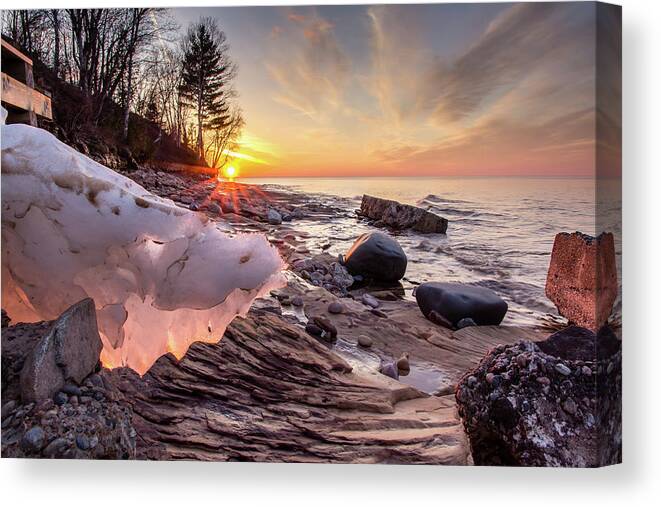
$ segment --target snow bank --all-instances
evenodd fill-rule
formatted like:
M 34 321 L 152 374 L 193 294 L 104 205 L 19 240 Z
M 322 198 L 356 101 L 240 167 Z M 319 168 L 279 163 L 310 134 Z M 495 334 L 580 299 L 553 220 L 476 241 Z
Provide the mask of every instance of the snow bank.
M 170 351 L 180 358 L 194 341 L 217 342 L 234 316 L 246 312 L 255 297 L 281 283 L 282 260 L 263 235 L 233 234 L 229 227 L 207 220 L 205 216 L 178 207 L 171 201 L 157 197 L 132 181 L 95 162 L 62 143 L 46 131 L 25 125 L 4 125 L 6 113 L 3 109 L 1 130 L 2 152 L 2 306 L 13 320 L 26 322 L 53 319 L 71 305 L 86 297 L 94 298 L 104 347 L 101 358 L 108 367 L 128 366 L 142 374 L 162 355 Z

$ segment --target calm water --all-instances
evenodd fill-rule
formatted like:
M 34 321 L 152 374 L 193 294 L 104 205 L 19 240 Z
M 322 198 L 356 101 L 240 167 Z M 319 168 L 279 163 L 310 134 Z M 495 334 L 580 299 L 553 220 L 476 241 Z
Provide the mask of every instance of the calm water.
M 507 300 L 510 308 L 505 322 L 514 323 L 538 324 L 556 314 L 555 307 L 544 297 L 544 287 L 555 233 L 579 231 L 595 235 L 595 182 L 591 179 L 550 179 L 506 178 L 464 179 L 454 178 L 283 178 L 279 179 L 250 179 L 245 181 L 314 195 L 320 201 L 347 209 L 338 218 L 328 223 L 297 221 L 297 227 L 304 226 L 312 235 L 312 247 L 331 241 L 331 254 L 343 253 L 360 233 L 371 230 L 369 226 L 357 221 L 354 214 L 364 193 L 424 207 L 450 220 L 447 235 L 422 235 L 412 232 L 404 232 L 396 236 L 410 259 L 404 286 L 410 290 L 416 282 L 435 281 L 467 282 L 491 288 Z M 614 199 L 601 210 L 615 223 L 619 225 L 620 202 Z M 619 230 L 615 230 L 619 256 Z

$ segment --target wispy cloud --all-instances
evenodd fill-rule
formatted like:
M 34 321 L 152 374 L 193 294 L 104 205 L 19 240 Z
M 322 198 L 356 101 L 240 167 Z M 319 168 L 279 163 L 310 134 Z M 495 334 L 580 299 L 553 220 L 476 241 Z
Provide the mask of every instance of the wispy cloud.
M 326 113 L 343 107 L 345 87 L 350 75 L 350 60 L 340 47 L 336 38 L 333 25 L 316 14 L 308 15 L 290 13 L 287 17 L 289 24 L 285 27 L 278 26 L 277 35 L 267 68 L 276 85 L 275 100 L 311 117 L 318 117 Z

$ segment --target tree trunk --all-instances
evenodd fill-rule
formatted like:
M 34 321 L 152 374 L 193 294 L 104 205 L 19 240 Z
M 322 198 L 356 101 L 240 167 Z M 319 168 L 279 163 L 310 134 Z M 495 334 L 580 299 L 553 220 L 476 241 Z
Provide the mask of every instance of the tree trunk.
M 125 102 L 124 112 L 123 127 L 123 137 L 124 141 L 128 141 L 129 115 L 130 117 L 130 105 L 132 93 L 132 79 L 133 61 L 133 57 L 131 56 L 128 61 L 127 78 L 127 84 Z

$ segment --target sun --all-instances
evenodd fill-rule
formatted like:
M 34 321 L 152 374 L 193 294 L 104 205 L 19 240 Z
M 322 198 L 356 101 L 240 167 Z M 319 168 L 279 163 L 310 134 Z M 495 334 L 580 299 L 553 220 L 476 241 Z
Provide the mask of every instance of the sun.
M 235 178 L 238 174 L 238 173 L 237 169 L 233 166 L 229 166 L 224 169 L 224 174 L 226 178 L 230 179 L 230 180 Z

